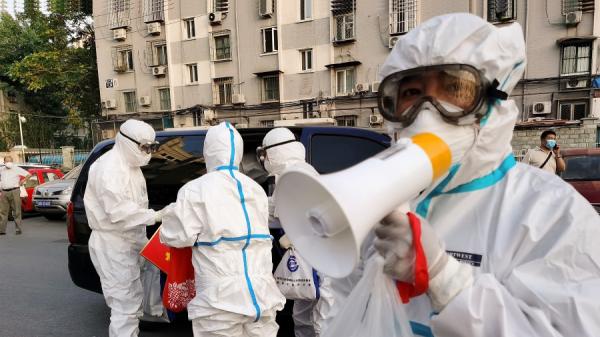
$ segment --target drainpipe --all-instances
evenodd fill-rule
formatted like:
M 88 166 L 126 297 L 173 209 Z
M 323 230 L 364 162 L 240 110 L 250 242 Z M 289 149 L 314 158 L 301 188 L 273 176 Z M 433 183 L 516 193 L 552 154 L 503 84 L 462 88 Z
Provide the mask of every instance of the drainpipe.
M 525 8 L 525 14 L 524 33 L 526 53 L 527 56 L 528 45 L 529 39 L 528 41 L 529 26 L 528 28 L 529 20 L 529 5 L 528 0 L 524 0 Z M 522 111 L 521 116 L 522 114 L 521 121 L 525 121 L 526 112 L 525 101 L 526 82 L 527 81 L 523 81 L 522 88 Z M 523 76 L 523 79 L 526 80 L 528 77 L 528 66 L 526 65 Z
M 469 13 L 476 15 L 477 15 L 476 10 L 476 4 L 475 0 L 469 0 Z
M 239 31 L 238 9 L 238 5 L 239 1 L 236 1 L 234 6 L 235 24 L 236 34 L 235 32 L 236 42 L 236 52 L 237 66 L 238 88 L 238 94 L 242 94 L 241 86 L 243 82 L 241 78 L 241 62 L 239 49 L 240 49 L 239 37 L 240 29 Z

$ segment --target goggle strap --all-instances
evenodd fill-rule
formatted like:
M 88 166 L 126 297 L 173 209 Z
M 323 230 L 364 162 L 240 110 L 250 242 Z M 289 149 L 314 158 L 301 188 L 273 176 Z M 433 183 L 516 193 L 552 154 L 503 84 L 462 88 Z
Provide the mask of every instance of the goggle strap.
M 262 150 L 266 151 L 268 149 L 278 146 L 294 142 L 296 142 L 296 140 L 294 139 L 290 140 L 289 140 L 282 142 L 270 145 L 270 146 L 263 147 Z
M 501 90 L 497 89 L 500 83 L 497 79 L 494 79 L 489 88 L 487 93 L 488 97 L 503 100 L 507 100 L 509 95 L 505 92 Z

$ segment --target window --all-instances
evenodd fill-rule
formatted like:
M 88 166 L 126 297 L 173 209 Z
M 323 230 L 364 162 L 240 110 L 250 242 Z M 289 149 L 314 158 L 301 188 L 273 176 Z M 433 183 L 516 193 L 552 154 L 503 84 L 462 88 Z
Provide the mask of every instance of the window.
M 197 64 L 195 63 L 191 64 L 186 65 L 188 72 L 188 74 L 189 84 L 193 84 L 198 82 L 198 71 Z
M 565 44 L 561 46 L 561 75 L 578 75 L 587 74 L 590 72 L 591 52 L 591 44 L 587 43 L 585 44 Z
M 335 33 L 334 41 L 341 41 L 354 39 L 354 13 L 345 14 L 339 15 L 334 17 L 335 25 L 334 29 Z
M 214 49 L 215 47 L 214 56 L 214 60 L 230 60 L 231 58 L 230 37 L 229 33 L 225 34 L 220 33 L 220 34 L 214 36 Z
M 208 0 L 208 11 L 211 12 L 228 12 L 228 10 L 229 0 Z
M 144 3 L 143 13 L 144 15 L 144 22 L 148 23 L 151 22 L 155 22 L 164 21 L 164 0 L 145 0 Z
M 587 102 L 561 102 L 559 105 L 559 119 L 566 120 L 579 120 L 587 116 Z
M 133 51 L 131 45 L 126 47 L 118 47 L 113 50 L 113 67 L 114 71 L 119 72 L 133 71 L 134 69 Z
M 170 88 L 160 88 L 162 89 L 158 89 L 160 105 L 160 110 L 171 110 L 170 92 Z
M 312 0 L 300 0 L 300 20 L 308 20 L 312 18 Z
M 167 57 L 167 46 L 165 42 L 161 40 L 161 42 L 153 44 L 153 65 L 166 65 L 168 64 Z
M 565 180 L 581 180 L 600 181 L 600 170 L 597 169 L 600 167 L 600 156 L 596 155 L 585 155 L 583 156 L 570 156 L 565 158 L 566 164 L 566 171 L 562 173 L 561 177 Z
M 336 121 L 337 125 L 338 126 L 355 127 L 357 124 L 357 116 L 351 115 L 349 116 L 342 116 L 336 117 Z
M 33 188 L 39 185 L 39 182 L 37 174 L 33 174 L 26 182 L 25 184 L 25 188 Z
M 302 103 L 303 113 L 303 117 L 304 119 L 318 117 L 318 114 L 316 117 L 313 111 L 314 102 L 304 102 Z
M 44 183 L 56 180 L 56 179 L 60 179 L 55 173 L 51 172 L 43 172 L 42 175 L 43 175 Z
M 347 69 L 339 70 L 336 71 L 336 91 L 337 95 L 346 95 L 352 93 L 354 88 L 355 83 L 354 70 L 352 67 Z
M 264 120 L 260 121 L 260 126 L 263 127 L 274 127 L 274 120 Z
M 300 50 L 301 58 L 301 65 L 302 71 L 309 71 L 313 70 L 313 59 L 312 54 L 313 56 L 313 50 L 311 49 L 303 49 L 305 50 Z
M 263 43 L 263 53 L 270 53 L 277 52 L 278 48 L 277 28 L 275 27 L 271 27 L 269 28 L 265 28 L 261 30 L 262 37 Z
M 322 174 L 335 172 L 347 168 L 373 156 L 385 149 L 384 145 L 368 138 L 338 135 L 317 134 L 311 137 L 310 158 L 310 162 L 318 172 Z
M 129 0 L 110 0 L 109 6 L 108 25 L 111 29 L 120 28 L 129 26 L 129 19 L 130 9 L 131 5 Z
M 184 24 L 186 32 L 186 35 L 187 39 L 194 39 L 196 36 L 195 24 L 195 20 L 194 18 L 190 18 L 188 19 L 184 19 Z
M 500 22 L 512 20 L 516 19 L 516 8 L 515 4 L 516 0 L 488 0 L 488 22 Z
M 125 112 L 136 112 L 137 110 L 137 102 L 136 95 L 135 91 L 131 91 L 127 92 L 123 92 L 124 99 L 125 105 Z
M 411 29 L 415 28 L 418 23 L 418 7 L 417 0 L 390 0 L 390 6 L 389 10 L 390 16 L 390 35 L 399 34 L 408 32 Z
M 262 77 L 262 102 L 271 102 L 279 100 L 279 75 L 274 75 L 272 76 L 266 76 Z
M 565 15 L 570 12 L 579 11 L 583 10 L 582 9 L 582 0 L 562 0 L 561 3 L 562 14 Z
M 213 91 L 214 95 L 214 103 L 220 105 L 232 104 L 232 91 L 233 77 L 227 77 L 225 78 L 220 78 L 214 79 Z

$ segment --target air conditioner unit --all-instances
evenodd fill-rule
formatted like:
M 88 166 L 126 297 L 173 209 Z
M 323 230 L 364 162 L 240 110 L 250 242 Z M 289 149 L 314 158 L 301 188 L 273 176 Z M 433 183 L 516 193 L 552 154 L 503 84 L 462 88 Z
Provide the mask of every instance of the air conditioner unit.
M 378 115 L 370 115 L 369 117 L 369 121 L 370 125 L 379 125 L 383 123 L 383 119 L 382 116 Z
M 151 105 L 151 103 L 150 96 L 141 96 L 140 99 L 140 105 L 143 106 L 147 106 Z
M 581 22 L 582 18 L 582 11 L 572 11 L 574 12 L 569 12 L 565 14 L 565 24 L 570 25 L 575 25 Z
M 371 83 L 371 90 L 373 93 L 377 93 L 379 89 L 380 83 L 382 82 L 376 81 Z
M 308 115 L 309 118 L 319 118 L 321 117 L 319 112 L 317 111 L 312 111 L 314 112 L 310 112 Z
M 357 93 L 367 92 L 369 89 L 369 84 L 367 83 L 359 83 L 355 85 L 355 90 L 353 90 Z
M 570 79 L 566 81 L 565 82 L 565 89 L 573 89 L 586 88 L 587 86 L 587 80 Z
M 223 13 L 221 12 L 212 12 L 208 14 L 208 19 L 211 24 L 221 24 L 221 22 L 223 18 Z
M 273 10 L 273 0 L 259 0 L 259 15 L 263 17 L 271 17 L 274 11 Z
M 203 119 L 206 121 L 211 121 L 215 119 L 215 114 L 213 110 L 210 110 L 208 109 L 203 111 Z
M 114 99 L 106 99 L 106 100 L 102 102 L 103 108 L 108 109 L 115 109 L 117 108 L 117 104 L 116 99 L 112 98 Z
M 389 41 L 388 45 L 391 50 L 395 45 L 397 42 L 399 38 L 398 36 L 391 36 L 389 37 Z
M 148 34 L 153 35 L 159 35 L 161 32 L 161 26 L 160 22 L 150 22 L 152 23 L 147 23 L 147 28 Z
M 166 74 L 167 68 L 166 66 L 156 66 L 152 67 L 152 74 L 155 76 L 163 76 Z
M 245 96 L 242 94 L 233 94 L 232 97 L 232 103 L 235 104 L 245 104 L 246 100 L 245 101 Z
M 126 28 L 119 28 L 113 30 L 113 39 L 117 41 L 121 41 L 125 40 L 127 36 L 127 32 Z
M 530 107 L 530 111 L 532 115 L 543 115 L 551 113 L 551 101 L 546 101 L 542 102 L 534 102 Z

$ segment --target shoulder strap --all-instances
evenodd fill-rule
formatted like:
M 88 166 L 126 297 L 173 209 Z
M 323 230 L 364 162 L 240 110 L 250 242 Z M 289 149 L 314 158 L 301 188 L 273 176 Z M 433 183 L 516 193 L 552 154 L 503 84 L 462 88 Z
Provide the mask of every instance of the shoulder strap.
M 548 162 L 552 155 L 552 151 L 551 150 L 547 157 L 545 161 L 543 162 L 539 168 L 542 169 L 546 164 Z

